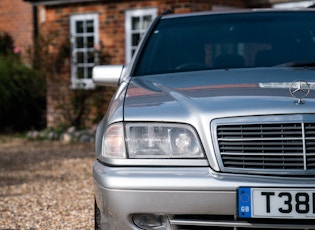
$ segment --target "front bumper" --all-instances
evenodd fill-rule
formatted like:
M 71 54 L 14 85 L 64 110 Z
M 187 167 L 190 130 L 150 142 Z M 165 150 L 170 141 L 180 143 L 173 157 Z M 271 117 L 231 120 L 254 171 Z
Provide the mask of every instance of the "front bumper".
M 225 229 L 237 229 L 237 227 L 252 228 L 266 228 L 266 226 L 276 228 L 281 226 L 285 229 L 315 229 L 315 223 L 313 220 L 309 221 L 289 223 L 285 221 L 282 223 L 275 223 L 274 226 L 268 222 L 261 220 L 249 223 L 243 220 L 237 220 L 236 215 L 237 204 L 236 193 L 237 188 L 241 186 L 256 187 L 300 187 L 307 188 L 314 187 L 314 179 L 288 178 L 255 176 L 245 175 L 223 174 L 214 173 L 209 167 L 112 167 L 103 165 L 96 161 L 93 168 L 96 201 L 101 211 L 102 215 L 103 226 L 108 230 L 116 229 L 133 230 L 139 229 L 133 222 L 132 217 L 136 214 L 153 214 L 167 216 L 170 224 L 169 229 L 190 229 L 189 226 L 200 226 L 196 229 L 205 229 L 211 225 L 213 230 L 216 227 L 228 227 Z M 185 226 L 188 228 L 182 228 L 178 226 Z

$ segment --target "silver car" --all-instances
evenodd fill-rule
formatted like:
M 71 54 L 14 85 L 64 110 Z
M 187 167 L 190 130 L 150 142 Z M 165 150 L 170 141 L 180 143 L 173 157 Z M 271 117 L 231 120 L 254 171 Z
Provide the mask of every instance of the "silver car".
M 218 13 L 209 12 L 177 15 L 169 14 L 158 17 L 152 24 L 143 38 L 130 65 L 98 66 L 93 69 L 93 79 L 97 85 L 119 85 L 105 116 L 98 126 L 96 141 L 96 160 L 93 167 L 95 191 L 95 229 L 128 230 L 230 229 L 315 229 L 315 11 L 307 10 L 249 10 L 240 12 Z

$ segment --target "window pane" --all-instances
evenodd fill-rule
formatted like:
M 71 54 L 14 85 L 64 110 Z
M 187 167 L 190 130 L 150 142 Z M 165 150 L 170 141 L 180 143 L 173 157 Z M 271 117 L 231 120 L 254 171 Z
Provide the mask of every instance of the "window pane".
M 85 30 L 89 33 L 93 33 L 94 31 L 94 25 L 93 20 L 87 20 L 86 24 L 87 30 Z
M 145 29 L 143 30 L 147 29 L 147 28 L 152 20 L 152 16 L 151 15 L 147 15 L 143 17 L 143 25 L 142 29 Z
M 93 67 L 89 67 L 88 70 L 88 74 L 87 78 L 92 78 L 92 71 Z
M 77 63 L 84 63 L 84 53 L 82 52 L 78 52 L 77 54 L 77 58 L 76 59 Z
M 136 50 L 136 48 L 132 48 L 132 56 L 133 56 Z
M 88 61 L 87 59 L 88 63 L 95 63 L 95 52 L 88 52 Z
M 77 75 L 78 79 L 84 79 L 85 77 L 84 71 L 84 67 L 78 67 L 77 70 Z
M 132 35 L 132 46 L 137 46 L 140 39 L 140 34 L 139 33 L 135 33 L 133 34 Z
M 83 33 L 84 32 L 83 27 L 83 21 L 76 21 L 76 33 Z
M 87 37 L 87 48 L 93 48 L 94 46 L 94 36 L 89 36 L 91 37 Z
M 132 17 L 132 30 L 139 30 L 140 28 L 140 17 Z
M 76 37 L 76 48 L 84 48 L 84 38 L 82 37 Z

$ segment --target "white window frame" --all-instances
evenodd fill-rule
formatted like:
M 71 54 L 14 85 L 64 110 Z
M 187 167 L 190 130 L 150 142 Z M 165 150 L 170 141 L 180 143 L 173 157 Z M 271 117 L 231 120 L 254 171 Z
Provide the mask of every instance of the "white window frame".
M 70 31 L 71 39 L 70 37 L 71 45 L 71 89 L 95 89 L 95 85 L 92 79 L 92 76 L 89 76 L 88 68 L 90 68 L 97 64 L 98 60 L 98 54 L 96 49 L 99 43 L 99 17 L 97 13 L 90 13 L 86 14 L 78 14 L 70 16 Z M 77 33 L 76 28 L 76 22 L 79 21 L 87 22 L 89 20 L 93 20 L 93 32 L 89 32 L 85 31 L 82 33 Z M 80 36 L 84 38 L 83 48 L 78 48 L 77 45 L 76 38 Z M 94 37 L 94 43 L 93 47 L 87 47 L 86 38 L 92 36 Z M 87 57 L 87 52 L 94 52 L 94 62 L 88 62 Z M 79 52 L 83 53 L 83 63 L 77 63 L 77 53 Z M 84 77 L 79 79 L 78 75 L 78 67 L 84 68 Z
M 132 45 L 132 37 L 133 33 L 140 33 L 142 37 L 146 30 L 146 28 L 142 28 L 143 22 L 143 18 L 146 16 L 151 16 L 152 20 L 151 22 L 154 20 L 157 15 L 157 9 L 155 8 L 142 8 L 140 9 L 136 9 L 126 10 L 125 13 L 125 62 L 128 63 L 130 62 L 132 58 L 133 52 L 136 48 L 137 47 Z M 132 30 L 132 18 L 135 17 L 139 17 L 140 19 L 140 29 L 136 30 Z

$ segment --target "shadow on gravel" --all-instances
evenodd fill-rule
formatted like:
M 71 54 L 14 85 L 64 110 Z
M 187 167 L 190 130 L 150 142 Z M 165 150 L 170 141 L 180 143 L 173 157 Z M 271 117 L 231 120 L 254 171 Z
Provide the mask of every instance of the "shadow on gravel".
M 94 147 L 93 143 L 62 143 L 58 141 L 39 141 L 29 140 L 22 138 L 9 137 L 5 136 L 0 136 L 0 186 L 8 185 L 12 185 L 34 180 L 43 180 L 52 179 L 52 175 L 45 176 L 40 174 L 41 170 L 53 170 L 54 167 L 66 159 L 94 159 Z

